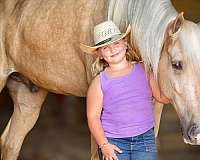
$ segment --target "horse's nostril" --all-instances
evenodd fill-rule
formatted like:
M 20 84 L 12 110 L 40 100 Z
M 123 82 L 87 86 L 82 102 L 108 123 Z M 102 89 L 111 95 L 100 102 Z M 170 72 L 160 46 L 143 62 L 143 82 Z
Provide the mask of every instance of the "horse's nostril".
M 196 129 L 198 128 L 197 125 L 192 125 L 188 130 L 187 134 L 188 134 L 189 139 L 193 141 L 196 139 L 197 134 L 196 133 Z

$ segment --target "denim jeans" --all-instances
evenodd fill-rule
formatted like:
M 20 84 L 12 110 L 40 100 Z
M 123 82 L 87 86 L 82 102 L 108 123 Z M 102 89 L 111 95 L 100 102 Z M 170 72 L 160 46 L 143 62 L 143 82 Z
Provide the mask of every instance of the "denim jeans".
M 117 156 L 119 160 L 157 160 L 157 150 L 155 142 L 154 130 L 152 129 L 151 129 L 146 132 L 140 135 L 134 137 L 120 138 L 108 138 L 109 143 L 113 144 L 117 146 L 121 149 L 123 153 L 116 153 Z M 103 156 L 101 151 L 99 149 L 99 156 L 100 160 L 103 160 Z

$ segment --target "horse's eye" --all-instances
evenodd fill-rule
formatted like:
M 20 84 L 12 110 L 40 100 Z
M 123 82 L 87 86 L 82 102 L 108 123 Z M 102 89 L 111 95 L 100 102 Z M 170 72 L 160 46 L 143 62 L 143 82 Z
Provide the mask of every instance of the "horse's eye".
M 172 63 L 172 68 L 178 70 L 182 70 L 183 69 L 182 62 L 180 61 L 174 61 L 170 62 Z

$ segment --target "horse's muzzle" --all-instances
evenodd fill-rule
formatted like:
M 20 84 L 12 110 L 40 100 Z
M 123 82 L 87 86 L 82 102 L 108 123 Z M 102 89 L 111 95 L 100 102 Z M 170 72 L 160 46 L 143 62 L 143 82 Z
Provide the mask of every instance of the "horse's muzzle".
M 187 130 L 185 135 L 184 136 L 184 142 L 192 145 L 200 145 L 200 131 L 199 127 L 195 124 L 191 125 L 190 126 Z

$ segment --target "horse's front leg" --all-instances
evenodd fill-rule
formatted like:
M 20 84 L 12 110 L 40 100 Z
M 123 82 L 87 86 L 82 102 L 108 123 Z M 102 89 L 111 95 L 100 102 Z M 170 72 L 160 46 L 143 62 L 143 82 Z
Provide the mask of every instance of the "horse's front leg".
M 28 132 L 32 129 L 38 118 L 40 112 L 41 106 L 47 94 L 47 91 L 40 89 L 39 90 L 39 91 L 35 93 L 31 93 L 29 89 L 22 83 L 21 82 L 17 82 L 11 79 L 10 78 L 7 84 L 9 91 L 14 103 L 14 111 L 8 124 L 1 137 L 1 159 L 4 160 L 17 160 L 23 141 Z
M 155 123 L 154 129 L 155 137 L 158 138 L 158 136 L 160 124 L 161 117 L 163 108 L 163 104 L 160 103 L 156 101 L 154 103 L 154 109 Z

